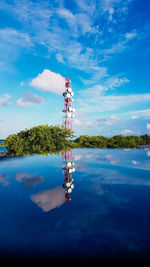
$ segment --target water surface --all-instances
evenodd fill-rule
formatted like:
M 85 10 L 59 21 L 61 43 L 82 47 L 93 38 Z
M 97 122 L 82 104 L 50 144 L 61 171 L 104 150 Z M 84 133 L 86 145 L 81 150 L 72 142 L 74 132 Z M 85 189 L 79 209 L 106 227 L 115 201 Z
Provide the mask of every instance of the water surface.
M 64 178 L 62 170 L 63 164 L 63 160 L 61 155 L 50 155 L 46 156 L 40 155 L 21 157 L 0 158 L 0 256 L 10 258 L 24 258 L 58 260 L 101 260 L 108 259 L 112 260 L 142 259 L 142 261 L 149 258 L 150 246 L 150 150 L 136 149 L 75 149 L 73 152 L 73 160 L 75 164 L 76 171 L 72 174 L 74 187 L 70 195 L 71 201 L 67 201 L 65 196 L 66 192 L 63 186 L 64 182 Z

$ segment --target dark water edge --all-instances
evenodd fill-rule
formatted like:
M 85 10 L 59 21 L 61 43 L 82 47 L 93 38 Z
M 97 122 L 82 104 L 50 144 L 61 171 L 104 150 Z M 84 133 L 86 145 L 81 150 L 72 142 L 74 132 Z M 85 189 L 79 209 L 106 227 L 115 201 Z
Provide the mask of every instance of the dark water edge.
M 27 256 L 25 252 L 23 254 L 19 254 L 15 255 L 14 253 L 9 255 L 4 253 L 4 254 L 0 256 L 0 262 L 1 264 L 6 263 L 13 263 L 17 264 L 28 263 L 40 263 L 55 264 L 55 263 L 59 264 L 63 264 L 67 263 L 68 264 L 89 264 L 97 263 L 101 265 L 99 266 L 109 266 L 113 264 L 121 266 L 131 266 L 128 264 L 137 264 L 137 266 L 143 266 L 143 264 L 150 264 L 150 258 L 149 254 L 145 255 L 145 253 L 141 254 L 135 254 L 128 252 L 121 253 L 119 254 L 114 256 L 106 254 L 98 256 L 88 258 L 88 256 L 84 257 L 79 255 L 74 257 L 74 255 L 70 255 L 66 254 L 66 255 L 57 254 L 49 257 L 49 256 L 45 254 L 43 255 L 39 253 L 38 254 L 38 255 L 32 253 L 32 255 L 27 254 Z

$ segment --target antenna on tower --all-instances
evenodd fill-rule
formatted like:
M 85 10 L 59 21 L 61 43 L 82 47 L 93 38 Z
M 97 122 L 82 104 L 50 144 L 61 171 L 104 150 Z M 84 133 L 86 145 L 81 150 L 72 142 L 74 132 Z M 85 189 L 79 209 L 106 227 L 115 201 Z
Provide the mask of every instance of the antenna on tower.
M 69 80 L 71 79 L 67 78 L 65 80 L 65 91 L 63 92 L 64 100 L 64 104 L 62 112 L 64 113 L 64 116 L 63 123 L 62 123 L 65 128 L 73 130 L 72 129 L 72 118 L 76 117 L 75 116 L 75 110 L 76 109 L 72 108 L 72 103 L 74 100 L 73 101 L 74 92 L 73 92 L 71 87 L 70 86 L 71 81 Z
M 70 197 L 70 193 L 71 193 L 74 186 L 73 182 L 74 180 L 72 177 L 72 173 L 75 172 L 75 164 L 72 160 L 72 151 L 66 151 L 62 153 L 62 156 L 64 164 L 63 168 L 62 168 L 64 176 L 64 182 L 63 187 L 64 187 L 66 192 L 65 195 L 66 202 L 70 202 L 71 198 Z M 64 116 L 62 124 L 66 129 L 71 129 L 72 131 L 72 118 L 76 117 L 75 116 L 75 110 L 76 109 L 72 108 L 72 105 L 74 93 L 72 90 L 71 85 L 70 87 L 71 82 L 69 78 L 66 78 L 65 81 L 65 91 L 63 92 L 64 100 L 64 104 L 62 112 L 63 112 Z

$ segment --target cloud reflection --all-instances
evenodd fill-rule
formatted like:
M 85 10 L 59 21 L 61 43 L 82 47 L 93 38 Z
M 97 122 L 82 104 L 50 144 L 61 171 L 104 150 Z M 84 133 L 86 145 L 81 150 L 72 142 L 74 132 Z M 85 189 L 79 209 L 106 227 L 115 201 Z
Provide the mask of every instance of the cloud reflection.
M 120 159 L 115 159 L 117 160 L 111 160 L 110 163 L 112 165 L 116 165 L 114 164 L 120 163 Z
M 55 208 L 56 208 L 60 207 L 64 202 L 65 204 L 65 189 L 60 186 L 58 186 L 52 189 L 44 190 L 41 192 L 31 195 L 31 200 L 35 203 L 36 203 L 38 207 L 39 207 L 45 212 L 47 212 Z
M 7 186 L 11 183 L 10 182 L 6 177 L 8 176 L 5 174 L 0 174 L 0 183 L 4 184 L 3 185 L 3 186 Z
M 135 166 L 136 165 L 139 163 L 135 160 L 132 160 L 132 162 Z
M 78 161 L 82 159 L 83 155 L 81 154 L 75 154 L 73 157 L 74 161 Z
M 44 180 L 44 177 L 40 176 L 34 176 L 30 174 L 22 172 L 18 173 L 16 173 L 16 177 L 15 177 L 17 181 L 22 182 L 23 182 L 25 186 L 27 189 L 40 183 Z
M 150 157 L 150 150 L 147 151 L 147 156 Z

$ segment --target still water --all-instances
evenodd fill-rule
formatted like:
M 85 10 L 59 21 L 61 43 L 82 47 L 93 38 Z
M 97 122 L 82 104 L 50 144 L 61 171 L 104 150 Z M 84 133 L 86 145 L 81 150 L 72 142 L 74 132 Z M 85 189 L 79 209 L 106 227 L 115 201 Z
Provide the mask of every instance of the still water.
M 75 170 L 72 174 L 72 192 L 68 195 L 64 183 L 64 173 L 62 169 L 64 165 L 64 159 L 61 155 L 47 155 L 49 156 L 38 155 L 8 158 L 0 157 L 0 257 L 15 258 L 21 258 L 59 260 L 85 260 L 120 259 L 124 260 L 131 259 L 148 259 L 150 251 L 150 150 L 136 149 L 74 149 L 72 152 L 72 159 L 75 164 Z

